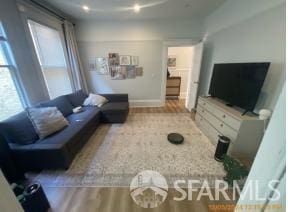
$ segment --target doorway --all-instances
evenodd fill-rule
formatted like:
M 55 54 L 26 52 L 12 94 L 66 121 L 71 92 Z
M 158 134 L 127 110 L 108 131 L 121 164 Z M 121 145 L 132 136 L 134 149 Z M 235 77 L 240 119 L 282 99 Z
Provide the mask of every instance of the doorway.
M 164 43 L 163 50 L 163 73 L 162 96 L 162 105 L 167 107 L 167 104 L 172 104 L 176 107 L 185 107 L 189 112 L 195 109 L 196 105 L 198 89 L 203 47 L 203 43 L 201 42 L 196 44 L 192 42 L 183 41 L 177 42 L 168 43 Z
M 186 104 L 188 85 L 188 76 L 191 71 L 192 67 L 193 47 L 191 46 L 179 46 L 181 47 L 175 46 L 177 47 L 168 47 L 167 64 L 167 68 L 166 91 L 166 100 L 165 105 L 173 104 L 179 107 L 183 107 Z

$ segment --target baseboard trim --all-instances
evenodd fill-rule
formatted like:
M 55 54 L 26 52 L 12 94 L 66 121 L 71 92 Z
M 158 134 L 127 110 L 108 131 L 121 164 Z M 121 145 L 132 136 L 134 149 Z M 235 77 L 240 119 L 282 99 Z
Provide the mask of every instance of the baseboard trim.
M 132 107 L 161 107 L 162 105 L 161 100 L 159 99 L 153 100 L 155 99 L 150 99 L 152 100 L 129 100 L 129 106 Z

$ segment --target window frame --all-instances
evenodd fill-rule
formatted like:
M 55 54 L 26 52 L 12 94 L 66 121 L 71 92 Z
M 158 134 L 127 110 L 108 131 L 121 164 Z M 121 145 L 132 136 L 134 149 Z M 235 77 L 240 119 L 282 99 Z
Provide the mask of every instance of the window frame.
M 48 13 L 24 1 L 20 1 L 19 6 L 26 9 L 19 10 L 22 21 L 24 24 L 25 35 L 27 39 L 31 51 L 32 57 L 32 61 L 35 67 L 36 72 L 39 79 L 39 84 L 41 84 L 41 89 L 45 94 L 45 99 L 51 99 L 51 97 L 47 85 L 46 80 L 43 74 L 42 69 L 35 47 L 33 39 L 31 35 L 31 32 L 29 28 L 28 20 L 30 20 L 40 24 L 54 29 L 59 32 L 60 37 L 63 47 L 64 54 L 65 60 L 67 67 L 68 76 L 70 81 L 70 85 L 72 89 L 72 92 L 77 90 L 74 83 L 74 80 L 69 62 L 69 58 L 67 50 L 67 45 L 65 39 L 65 33 L 63 27 L 63 20 Z
M 20 79 L 18 75 L 18 69 L 16 64 L 14 58 L 10 45 L 5 32 L 4 29 L 2 22 L 0 20 L 0 47 L 3 51 L 4 56 L 6 60 L 7 64 L 5 65 L 0 64 L 0 68 L 7 68 L 7 70 L 9 70 L 10 75 L 15 87 L 17 93 L 21 104 L 23 109 L 28 106 L 24 93 L 22 88 Z
M 63 68 L 67 71 L 69 83 L 70 89 L 71 87 L 71 92 L 75 91 L 75 88 L 74 88 L 72 76 L 70 72 L 70 69 L 68 61 L 68 57 L 66 49 L 66 44 L 64 38 L 64 33 L 62 23 L 61 23 L 57 21 L 55 22 L 48 19 L 45 20 L 45 21 L 38 17 L 33 17 L 33 15 L 31 15 L 24 18 L 27 25 L 27 28 L 29 36 L 31 40 L 30 44 L 33 50 L 34 50 L 34 54 L 36 58 L 37 63 L 39 66 L 39 70 L 41 75 L 43 79 L 44 85 L 46 89 L 48 95 L 50 99 L 55 98 L 57 97 L 52 97 L 49 88 L 49 86 L 45 77 L 44 69 L 55 68 Z M 39 47 L 39 43 L 37 39 L 33 37 L 33 33 L 37 34 L 33 25 L 35 23 L 41 25 L 57 32 L 60 40 L 63 53 L 63 57 L 65 66 L 48 66 L 44 64 L 41 63 L 46 60 L 42 58 L 43 57 L 42 53 L 38 52 L 37 48 L 38 48 L 42 49 Z M 31 21 L 31 27 L 30 25 L 29 21 L 30 23 Z

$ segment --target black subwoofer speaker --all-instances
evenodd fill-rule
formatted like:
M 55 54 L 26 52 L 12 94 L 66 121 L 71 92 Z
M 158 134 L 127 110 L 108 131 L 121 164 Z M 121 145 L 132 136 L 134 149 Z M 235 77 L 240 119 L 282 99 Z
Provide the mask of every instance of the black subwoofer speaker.
M 224 155 L 227 154 L 228 148 L 229 148 L 230 140 L 228 137 L 220 135 L 218 141 L 218 142 L 215 153 L 214 157 L 216 161 L 222 162 L 223 160 Z
M 50 207 L 50 205 L 44 192 L 40 184 L 39 183 L 35 183 L 25 188 L 24 193 L 24 198 L 21 204 L 25 212 L 47 212 Z

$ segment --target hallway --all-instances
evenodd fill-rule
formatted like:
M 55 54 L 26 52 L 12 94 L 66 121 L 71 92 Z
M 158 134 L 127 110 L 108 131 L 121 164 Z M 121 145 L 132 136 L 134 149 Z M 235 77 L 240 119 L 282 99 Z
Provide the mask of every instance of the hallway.
M 170 100 L 166 100 L 166 103 L 164 107 L 138 107 L 130 108 L 130 113 L 189 113 L 189 112 L 185 107 L 185 99 L 174 100 L 168 99 Z

